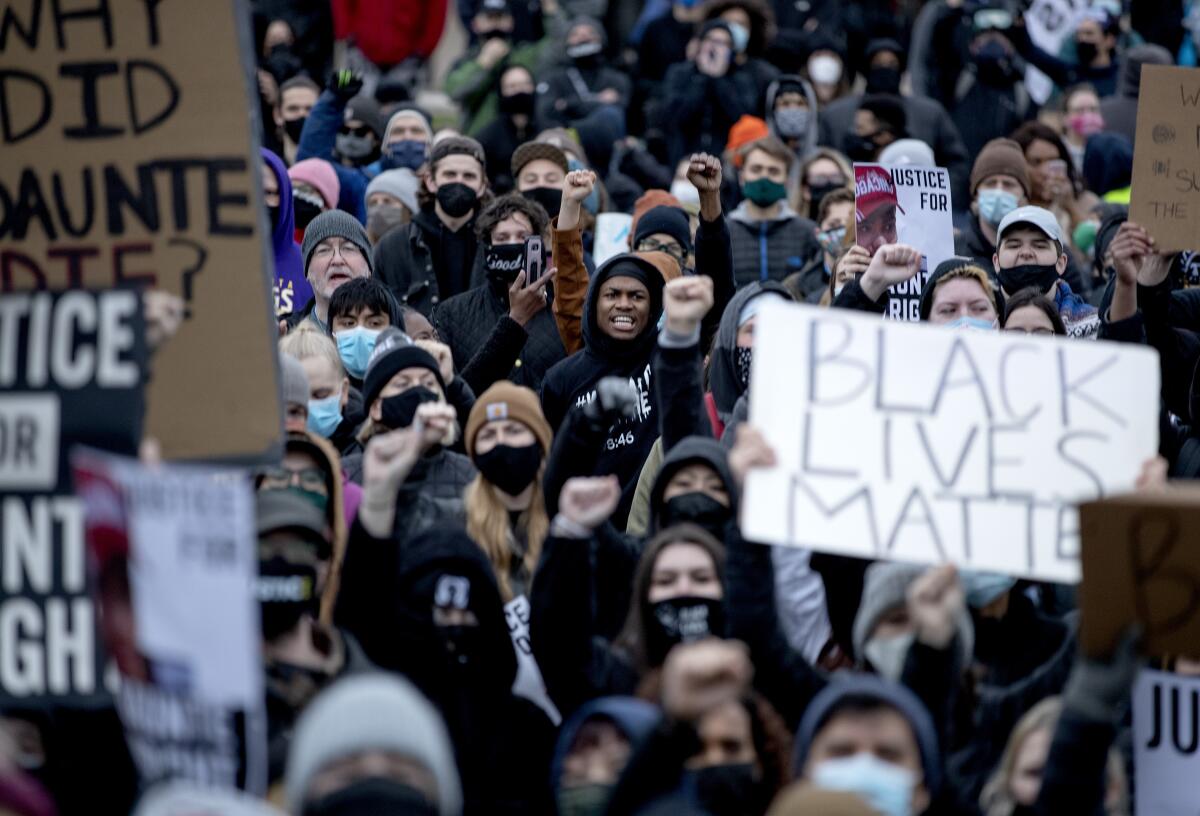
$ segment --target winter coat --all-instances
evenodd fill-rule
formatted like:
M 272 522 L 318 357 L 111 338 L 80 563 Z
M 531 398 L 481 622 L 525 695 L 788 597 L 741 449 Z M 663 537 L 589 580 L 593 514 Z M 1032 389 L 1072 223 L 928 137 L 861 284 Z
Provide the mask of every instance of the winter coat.
M 431 207 L 418 212 L 410 223 L 389 231 L 374 248 L 374 273 L 389 287 L 400 302 L 417 310 L 429 318 L 439 302 L 476 286 L 484 281 L 482 254 L 477 248 L 466 254 L 474 258 L 466 268 L 452 270 L 445 268 L 445 260 L 435 264 L 433 246 L 439 246 L 442 239 L 474 242 L 474 219 L 462 226 L 457 233 L 449 233 Z
M 276 177 L 279 191 L 278 223 L 272 226 L 272 245 L 274 257 L 273 291 L 276 317 L 283 317 L 303 309 L 314 296 L 305 275 L 304 260 L 294 238 L 294 208 L 291 182 L 283 162 L 278 156 L 263 147 L 261 155 Z
M 787 82 L 800 84 L 807 100 L 809 114 L 807 131 L 794 148 L 798 161 L 793 162 L 792 176 L 789 180 L 789 187 L 798 182 L 801 161 L 818 147 L 819 131 L 818 101 L 815 92 L 807 80 L 796 74 L 786 74 L 780 76 L 767 86 L 765 98 L 765 120 L 771 134 L 786 143 L 790 143 L 790 139 L 779 132 L 774 109 L 781 84 Z
M 365 223 L 366 218 L 365 201 L 366 188 L 371 178 L 378 173 L 378 164 L 365 167 L 347 167 L 337 160 L 334 154 L 336 138 L 345 118 L 345 103 L 341 101 L 329 90 L 322 93 L 311 110 L 305 123 L 297 150 L 296 162 L 313 157 L 327 161 L 335 171 L 340 185 L 340 189 L 337 206 Z
M 532 117 L 525 128 L 519 130 L 510 117 L 500 113 L 477 134 L 477 139 L 484 150 L 487 175 L 493 192 L 498 195 L 513 191 L 517 184 L 512 174 L 511 159 L 518 146 L 526 142 L 532 141 L 543 128 L 543 124 L 536 116 Z
M 395 534 L 400 541 L 442 522 L 464 523 L 465 519 L 463 492 L 476 475 L 476 470 L 470 459 L 463 455 L 437 447 L 434 452 L 427 455 L 417 462 L 409 476 L 399 490 L 395 519 Z M 362 481 L 362 453 L 354 453 L 343 458 L 343 466 L 349 479 L 360 485 Z
M 812 259 L 820 256 L 821 250 L 815 236 L 817 229 L 815 223 L 798 215 L 785 203 L 781 203 L 780 212 L 771 220 L 759 221 L 750 217 L 744 201 L 729 217 L 735 284 L 740 288 L 752 282 L 780 281 L 807 266 Z
M 536 71 L 544 51 L 558 34 L 562 26 L 561 15 L 554 17 L 546 15 L 543 20 L 548 35 L 538 42 L 513 44 L 509 53 L 489 69 L 482 66 L 478 61 L 482 44 L 475 44 L 453 67 L 444 80 L 444 90 L 463 110 L 462 131 L 464 135 L 476 136 L 499 116 L 499 78 L 508 67 L 518 66 L 525 67 L 532 73 Z
M 417 3 L 397 3 L 392 0 L 331 0 L 335 35 L 338 41 L 350 40 L 372 63 L 382 67 L 393 66 L 411 57 L 426 59 L 432 54 L 441 37 L 446 18 L 446 0 Z
M 672 166 L 691 153 L 704 152 L 719 156 L 724 152 L 729 130 L 743 115 L 755 113 L 762 106 L 757 81 L 751 71 L 733 65 L 723 77 L 712 77 L 701 73 L 692 61 L 672 65 L 667 71 L 660 98 L 662 103 L 668 151 L 668 159 Z
M 742 311 L 751 300 L 767 292 L 775 293 L 790 301 L 790 295 L 780 284 L 768 282 L 764 283 L 753 283 L 739 290 L 722 313 L 716 339 L 709 361 L 709 384 L 721 422 L 729 425 L 737 400 L 747 391 L 742 386 L 737 376 L 736 357 L 736 343 L 739 318 Z

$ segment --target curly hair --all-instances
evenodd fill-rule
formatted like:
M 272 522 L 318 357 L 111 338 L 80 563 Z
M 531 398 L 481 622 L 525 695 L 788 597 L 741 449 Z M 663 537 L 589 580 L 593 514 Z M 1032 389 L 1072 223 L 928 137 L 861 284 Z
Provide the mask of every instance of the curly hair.
M 550 221 L 549 216 L 544 208 L 538 203 L 526 198 L 519 193 L 514 192 L 496 198 L 482 210 L 476 222 L 476 234 L 479 241 L 490 246 L 492 231 L 499 223 L 515 214 L 521 214 L 529 220 L 534 234 L 545 237 Z
M 750 19 L 750 30 L 746 53 L 750 56 L 761 56 L 776 37 L 775 13 L 772 5 L 762 0 L 712 0 L 705 6 L 704 21 L 710 21 L 720 18 L 722 14 L 732 9 L 740 9 L 746 12 Z

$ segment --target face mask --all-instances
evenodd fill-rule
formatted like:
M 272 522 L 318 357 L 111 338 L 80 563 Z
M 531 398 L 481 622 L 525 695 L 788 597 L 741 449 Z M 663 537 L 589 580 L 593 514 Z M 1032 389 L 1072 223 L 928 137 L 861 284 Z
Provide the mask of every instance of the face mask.
M 672 647 L 681 643 L 688 643 L 704 639 L 711 636 L 723 637 L 725 632 L 724 612 L 722 600 L 687 596 L 682 596 L 657 602 L 651 606 L 651 616 L 645 621 L 647 659 L 656 666 L 661 664 Z
M 512 284 L 524 268 L 525 256 L 525 246 L 522 242 L 518 244 L 504 244 L 485 246 L 484 265 L 487 275 L 492 279 L 507 286 Z
M 874 134 L 870 136 L 861 136 L 852 132 L 845 138 L 846 155 L 856 162 L 869 162 L 873 161 L 879 149 L 873 138 Z
M 785 185 L 764 177 L 746 183 L 743 189 L 746 196 L 751 202 L 760 207 L 769 207 L 786 197 L 787 191 Z
M 307 199 L 294 194 L 293 198 L 294 212 L 294 223 L 296 228 L 301 230 L 306 229 L 309 223 L 323 211 L 323 207 L 319 204 Z
M 760 798 L 754 765 L 750 763 L 714 765 L 685 772 L 685 785 L 691 784 L 696 802 L 710 816 L 738 816 L 750 812 L 761 812 L 761 808 L 753 806 Z
M 1098 223 L 1094 221 L 1088 220 L 1079 223 L 1072 233 L 1072 240 L 1074 244 L 1079 250 L 1090 258 L 1093 257 L 1093 251 L 1098 228 Z
M 912 633 L 886 638 L 873 638 L 866 643 L 863 649 L 864 656 L 880 676 L 895 682 L 900 682 L 904 667 L 910 647 L 914 641 L 916 636 Z
M 885 816 L 911 816 L 911 803 L 915 780 L 912 772 L 882 760 L 867 751 L 852 756 L 826 760 L 815 766 L 812 776 L 813 783 L 819 788 L 858 794 L 866 803 Z
M 808 73 L 810 78 L 814 82 L 826 85 L 835 85 L 842 77 L 842 64 L 836 57 L 825 55 L 818 55 L 808 61 Z
M 869 69 L 866 75 L 866 94 L 898 94 L 900 89 L 901 73 L 897 68 L 889 67 L 874 67 Z
M 707 531 L 720 541 L 725 540 L 725 528 L 732 516 L 731 509 L 705 493 L 697 491 L 678 495 L 665 502 L 659 517 L 659 528 L 663 529 L 684 522 L 696 524 Z
M 1088 66 L 1095 60 L 1098 54 L 1098 48 L 1096 44 L 1089 42 L 1076 42 L 1076 52 L 1079 64 L 1083 66 Z
M 1001 43 L 994 41 L 988 41 L 975 53 L 975 61 L 977 74 L 984 83 L 992 85 L 999 85 L 1011 80 L 1014 70 L 1009 52 Z
M 1005 293 L 1011 296 L 1025 288 L 1034 287 L 1040 292 L 1047 293 L 1055 284 L 1059 277 L 1057 266 L 1053 264 L 1024 264 L 1001 270 L 996 274 Z
M 397 395 L 383 398 L 381 403 L 382 423 L 388 429 L 395 430 L 411 426 L 418 407 L 427 402 L 438 402 L 438 396 L 435 392 L 422 386 L 415 386 Z
M 945 328 L 970 330 L 979 331 L 993 331 L 996 327 L 994 322 L 983 319 L 970 316 L 961 316 L 943 325 Z
M 788 108 L 774 112 L 775 122 L 780 135 L 786 138 L 799 138 L 804 136 L 807 132 L 810 120 L 810 112 L 803 108 Z
M 348 134 L 337 134 L 335 141 L 335 149 L 338 155 L 353 162 L 358 163 L 370 156 L 374 148 L 374 143 L 371 137 Z
M 448 216 L 452 218 L 460 218 L 471 212 L 478 205 L 478 195 L 475 190 L 460 182 L 452 182 L 440 186 L 436 194 L 437 202 Z
M 379 205 L 368 211 L 367 230 L 376 237 L 376 241 L 391 230 L 404 224 L 405 211 L 402 206 L 390 205 Z
M 339 331 L 334 334 L 338 349 L 339 355 L 348 373 L 357 380 L 361 380 L 365 374 L 367 365 L 376 343 L 380 330 L 374 330 L 360 326 L 353 329 Z
M 753 351 L 752 347 L 743 347 L 739 346 L 734 349 L 735 355 L 734 359 L 736 376 L 743 391 L 747 389 L 749 384 L 751 367 L 753 356 Z
M 474 625 L 452 625 L 439 627 L 438 630 L 452 663 L 462 667 L 473 666 L 482 650 L 482 642 L 480 626 Z
M 602 816 L 612 794 L 613 786 L 606 784 L 587 784 L 560 789 L 556 797 L 559 816 Z
M 1081 137 L 1086 138 L 1103 130 L 1106 125 L 1101 114 L 1097 112 L 1086 112 L 1070 115 L 1067 120 L 1068 124 L 1072 131 Z
M 260 604 L 262 633 L 266 640 L 273 640 L 292 630 L 306 613 L 314 611 L 316 598 L 316 566 L 311 564 L 296 564 L 277 554 L 269 560 L 259 562 L 259 575 L 255 585 L 256 597 Z
M 427 146 L 424 142 L 413 140 L 402 140 L 388 145 L 381 158 L 382 165 L 385 170 L 389 169 L 406 168 L 416 170 L 425 162 Z
M 276 206 L 269 206 L 268 211 L 269 219 L 273 230 L 278 228 L 281 209 L 277 204 Z
M 816 219 L 819 214 L 819 208 L 821 200 L 829 193 L 835 190 L 844 188 L 847 185 L 831 182 L 824 182 L 824 183 L 813 185 L 809 185 L 810 203 L 810 217 Z
M 748 29 L 736 22 L 726 22 L 732 38 L 733 51 L 737 54 L 744 53 L 748 44 L 750 33 Z
M 499 108 L 501 112 L 510 116 L 517 115 L 524 115 L 528 116 L 532 114 L 534 109 L 534 94 L 530 92 L 523 92 L 506 96 L 499 97 Z
M 969 606 L 978 609 L 985 607 L 1013 588 L 1016 582 L 1015 577 L 996 573 L 962 570 L 959 574 Z
M 684 205 L 690 204 L 699 205 L 700 201 L 699 191 L 686 179 L 675 179 L 672 183 L 670 189 L 670 193 Z
M 977 205 L 980 216 L 988 223 L 994 227 L 998 226 L 1006 215 L 1018 207 L 1018 198 L 1013 194 L 1004 190 L 994 189 L 985 189 L 979 191 L 977 198 Z
M 289 140 L 298 146 L 307 117 L 299 117 L 295 119 L 285 119 L 283 122 L 283 129 Z
M 303 816 L 359 816 L 363 814 L 388 814 L 392 816 L 437 816 L 439 811 L 419 790 L 392 779 L 374 777 L 358 780 L 335 792 L 308 803 L 303 810 Z
M 486 453 L 475 455 L 474 460 L 477 468 L 485 478 L 503 492 L 511 496 L 517 496 L 530 485 L 536 477 L 542 461 L 542 450 L 537 442 L 521 447 L 498 445 Z
M 839 227 L 832 229 L 818 232 L 816 236 L 818 243 L 823 251 L 832 256 L 836 256 L 840 250 L 846 234 L 846 227 Z
M 577 67 L 586 69 L 600 65 L 603 47 L 599 41 L 589 41 L 570 46 L 566 50 L 566 54 L 569 59 L 573 60 Z
M 557 217 L 560 211 L 562 190 L 548 187 L 537 187 L 528 190 L 522 191 L 521 195 L 528 200 L 538 203 L 544 208 L 551 219 Z
M 308 401 L 308 409 L 307 430 L 324 438 L 329 438 L 341 423 L 342 417 L 340 403 L 341 393 L 336 393 L 327 398 Z

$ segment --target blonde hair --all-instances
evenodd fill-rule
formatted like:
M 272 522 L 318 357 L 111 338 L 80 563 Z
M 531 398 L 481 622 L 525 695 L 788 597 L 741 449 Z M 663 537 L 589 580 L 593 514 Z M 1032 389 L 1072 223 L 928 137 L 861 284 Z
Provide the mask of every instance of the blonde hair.
M 515 536 L 510 524 L 509 512 L 497 494 L 497 488 L 479 473 L 465 490 L 464 496 L 468 534 L 481 548 L 492 564 L 502 597 L 506 603 L 514 598 L 511 579 L 515 547 Z M 533 483 L 530 505 L 518 518 L 517 526 L 525 531 L 527 544 L 521 564 L 531 581 L 538 563 L 543 544 L 548 532 L 549 524 L 542 487 L 543 465 Z
M 937 296 L 937 291 L 946 282 L 956 279 L 972 280 L 978 283 L 987 297 L 995 313 L 999 316 L 999 310 L 995 293 L 988 275 L 981 267 L 972 263 L 964 263 L 963 265 L 953 268 L 937 279 L 930 297 L 930 308 L 931 312 Z
M 287 354 L 301 361 L 312 358 L 325 359 L 333 368 L 337 379 L 345 378 L 343 365 L 334 340 L 311 325 L 309 321 L 302 321 L 301 325 L 278 340 L 278 348 L 280 352 Z

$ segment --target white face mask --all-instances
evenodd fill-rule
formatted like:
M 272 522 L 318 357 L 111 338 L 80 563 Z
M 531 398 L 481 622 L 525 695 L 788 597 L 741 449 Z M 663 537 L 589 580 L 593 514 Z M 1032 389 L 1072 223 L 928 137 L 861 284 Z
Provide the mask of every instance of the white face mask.
M 675 179 L 670 188 L 670 193 L 684 205 L 692 204 L 699 205 L 700 201 L 699 193 L 695 187 L 686 179 Z
M 825 55 L 818 55 L 811 58 L 808 63 L 808 73 L 813 82 L 828 85 L 836 84 L 842 77 L 842 64 L 836 57 Z
M 909 633 L 886 638 L 875 638 L 868 640 L 863 649 L 864 656 L 879 675 L 894 682 L 900 682 L 905 662 L 910 648 L 915 639 L 914 633 Z

